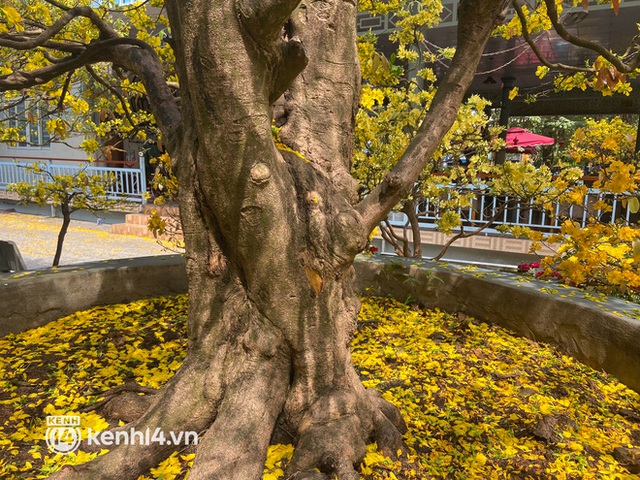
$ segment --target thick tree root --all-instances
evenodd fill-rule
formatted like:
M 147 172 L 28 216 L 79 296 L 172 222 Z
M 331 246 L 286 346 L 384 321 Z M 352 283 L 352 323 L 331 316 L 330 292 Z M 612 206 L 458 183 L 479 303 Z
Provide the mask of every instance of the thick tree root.
M 157 394 L 152 396 L 150 408 L 137 420 L 113 431 L 134 429 L 143 433 L 148 427 L 152 432 L 158 429 L 164 432 L 194 431 L 201 432 L 208 428 L 215 416 L 216 403 L 204 397 L 202 388 L 194 390 L 194 386 L 201 386 L 205 384 L 206 371 L 193 362 L 185 363 L 179 373 Z M 83 465 L 77 466 L 66 466 L 48 478 L 58 480 L 131 480 L 146 472 L 177 449 L 175 445 L 155 443 L 145 446 L 143 441 L 132 444 L 122 444 L 112 447 L 109 453 Z M 90 450 L 83 444 L 80 448 L 85 451 Z
M 357 389 L 353 391 L 336 391 L 322 397 L 308 410 L 299 427 L 300 437 L 293 457 L 287 471 L 288 478 L 315 478 L 298 472 L 311 472 L 313 468 L 317 468 L 324 474 L 344 480 L 359 480 L 359 475 L 356 470 L 366 453 L 366 443 L 376 441 L 383 452 L 395 458 L 399 451 L 405 451 L 401 435 L 407 430 L 404 422 L 396 408 L 384 400 L 378 393 Z
M 138 420 L 117 429 L 142 431 L 160 429 L 164 432 L 197 432 L 199 436 L 195 459 L 189 475 L 190 480 L 261 480 L 268 446 L 277 423 L 287 429 L 296 448 L 287 471 L 288 478 L 314 480 L 337 478 L 341 480 L 358 480 L 357 469 L 365 455 L 367 442 L 376 442 L 385 454 L 392 456 L 403 450 L 402 434 L 407 429 L 398 411 L 377 393 L 364 389 L 353 367 L 345 336 L 337 346 L 327 338 L 308 336 L 308 342 L 326 344 L 319 355 L 295 355 L 282 333 L 241 294 L 222 313 L 222 319 L 230 318 L 228 335 L 211 334 L 212 344 L 205 349 L 192 350 L 179 371 L 162 390 L 152 395 L 142 397 L 131 392 L 111 398 L 104 406 L 105 412 L 117 416 L 133 416 L 148 407 Z M 180 445 L 153 443 L 114 446 L 108 453 L 85 465 L 64 468 L 52 476 L 56 480 L 121 480 L 136 479 L 178 449 Z M 245 322 L 238 324 L 239 315 Z
M 262 478 L 264 459 L 272 431 L 285 400 L 289 376 L 286 357 L 272 350 L 273 345 L 257 344 L 254 337 L 247 335 L 243 347 L 249 350 L 242 362 L 238 362 L 233 376 L 238 379 L 228 385 L 213 424 L 204 436 L 198 447 L 198 452 L 189 476 L 191 480 L 210 479 L 223 480 L 256 479 Z
M 129 382 L 113 388 L 101 395 L 103 399 L 93 404 L 81 408 L 80 411 L 96 411 L 101 413 L 110 423 L 119 421 L 123 421 L 127 423 L 135 421 L 143 415 L 151 405 L 154 395 L 158 393 L 157 389 L 142 386 L 135 382 Z M 144 396 L 137 395 L 143 392 Z
M 201 391 L 193 390 L 194 385 L 205 385 L 203 372 L 187 367 L 163 391 L 151 396 L 152 406 L 139 420 L 115 430 L 135 428 L 141 430 L 158 427 L 166 431 L 194 430 L 205 433 L 200 439 L 190 479 L 242 480 L 260 479 L 271 434 L 285 403 L 289 379 L 285 356 L 276 354 L 267 359 L 262 355 L 257 357 L 250 354 L 239 363 L 242 367 L 231 374 L 236 380 L 227 384 L 220 402 L 207 401 Z M 298 426 L 296 448 L 285 477 L 291 480 L 325 480 L 329 478 L 344 480 L 357 480 L 359 476 L 356 470 L 366 454 L 366 443 L 375 441 L 386 454 L 393 456 L 403 447 L 401 434 L 407 429 L 397 409 L 382 398 L 381 394 L 361 388 L 336 390 L 323 395 L 304 413 Z M 117 480 L 134 479 L 145 473 L 176 449 L 175 445 L 118 445 L 107 454 L 85 465 L 65 467 L 51 477 L 56 480 Z M 187 384 L 191 390 L 185 393 Z

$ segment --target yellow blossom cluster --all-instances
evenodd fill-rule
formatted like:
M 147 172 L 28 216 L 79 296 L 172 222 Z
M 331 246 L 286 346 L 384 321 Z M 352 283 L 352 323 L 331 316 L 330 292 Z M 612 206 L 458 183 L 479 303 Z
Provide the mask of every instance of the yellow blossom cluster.
M 636 298 L 640 292 L 640 229 L 633 226 L 593 222 L 583 229 L 575 223 L 568 220 L 563 223 L 560 233 L 549 238 L 548 242 L 560 243 L 555 255 L 545 258 L 542 262 L 546 276 L 550 276 L 557 272 L 562 276 L 565 282 L 573 285 L 595 289 L 602 292 L 621 295 L 631 299 Z

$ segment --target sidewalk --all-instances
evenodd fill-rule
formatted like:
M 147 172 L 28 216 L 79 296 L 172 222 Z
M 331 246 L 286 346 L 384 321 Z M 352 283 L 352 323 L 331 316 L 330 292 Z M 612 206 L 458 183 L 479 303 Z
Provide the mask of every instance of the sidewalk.
M 84 262 L 167 254 L 172 253 L 161 246 L 153 239 L 122 235 L 110 234 L 110 225 L 82 221 L 72 220 L 64 242 L 60 264 L 62 266 L 71 265 Z M 0 210 L 0 240 L 15 242 L 29 270 L 47 268 L 51 266 L 55 251 L 58 233 L 63 219 L 19 213 L 10 213 Z

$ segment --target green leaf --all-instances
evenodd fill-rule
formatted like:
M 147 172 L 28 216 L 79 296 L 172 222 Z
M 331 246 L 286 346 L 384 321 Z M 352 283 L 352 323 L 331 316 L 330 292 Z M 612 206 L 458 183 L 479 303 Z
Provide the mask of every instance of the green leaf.
M 640 201 L 637 196 L 632 198 L 628 199 L 627 204 L 628 202 L 628 207 L 630 212 L 635 214 L 636 212 L 637 214 L 640 209 Z

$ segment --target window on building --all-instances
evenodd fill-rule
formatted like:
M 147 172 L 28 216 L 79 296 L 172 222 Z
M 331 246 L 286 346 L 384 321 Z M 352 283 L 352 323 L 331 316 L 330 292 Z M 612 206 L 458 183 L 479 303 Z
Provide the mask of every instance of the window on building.
M 20 141 L 15 144 L 14 147 L 25 148 L 49 148 L 51 139 L 50 135 L 45 126 L 45 122 L 41 117 L 41 111 L 36 105 L 31 108 L 27 108 L 26 102 L 22 102 L 8 109 L 7 114 L 9 118 L 9 127 L 18 129 L 18 134 Z

